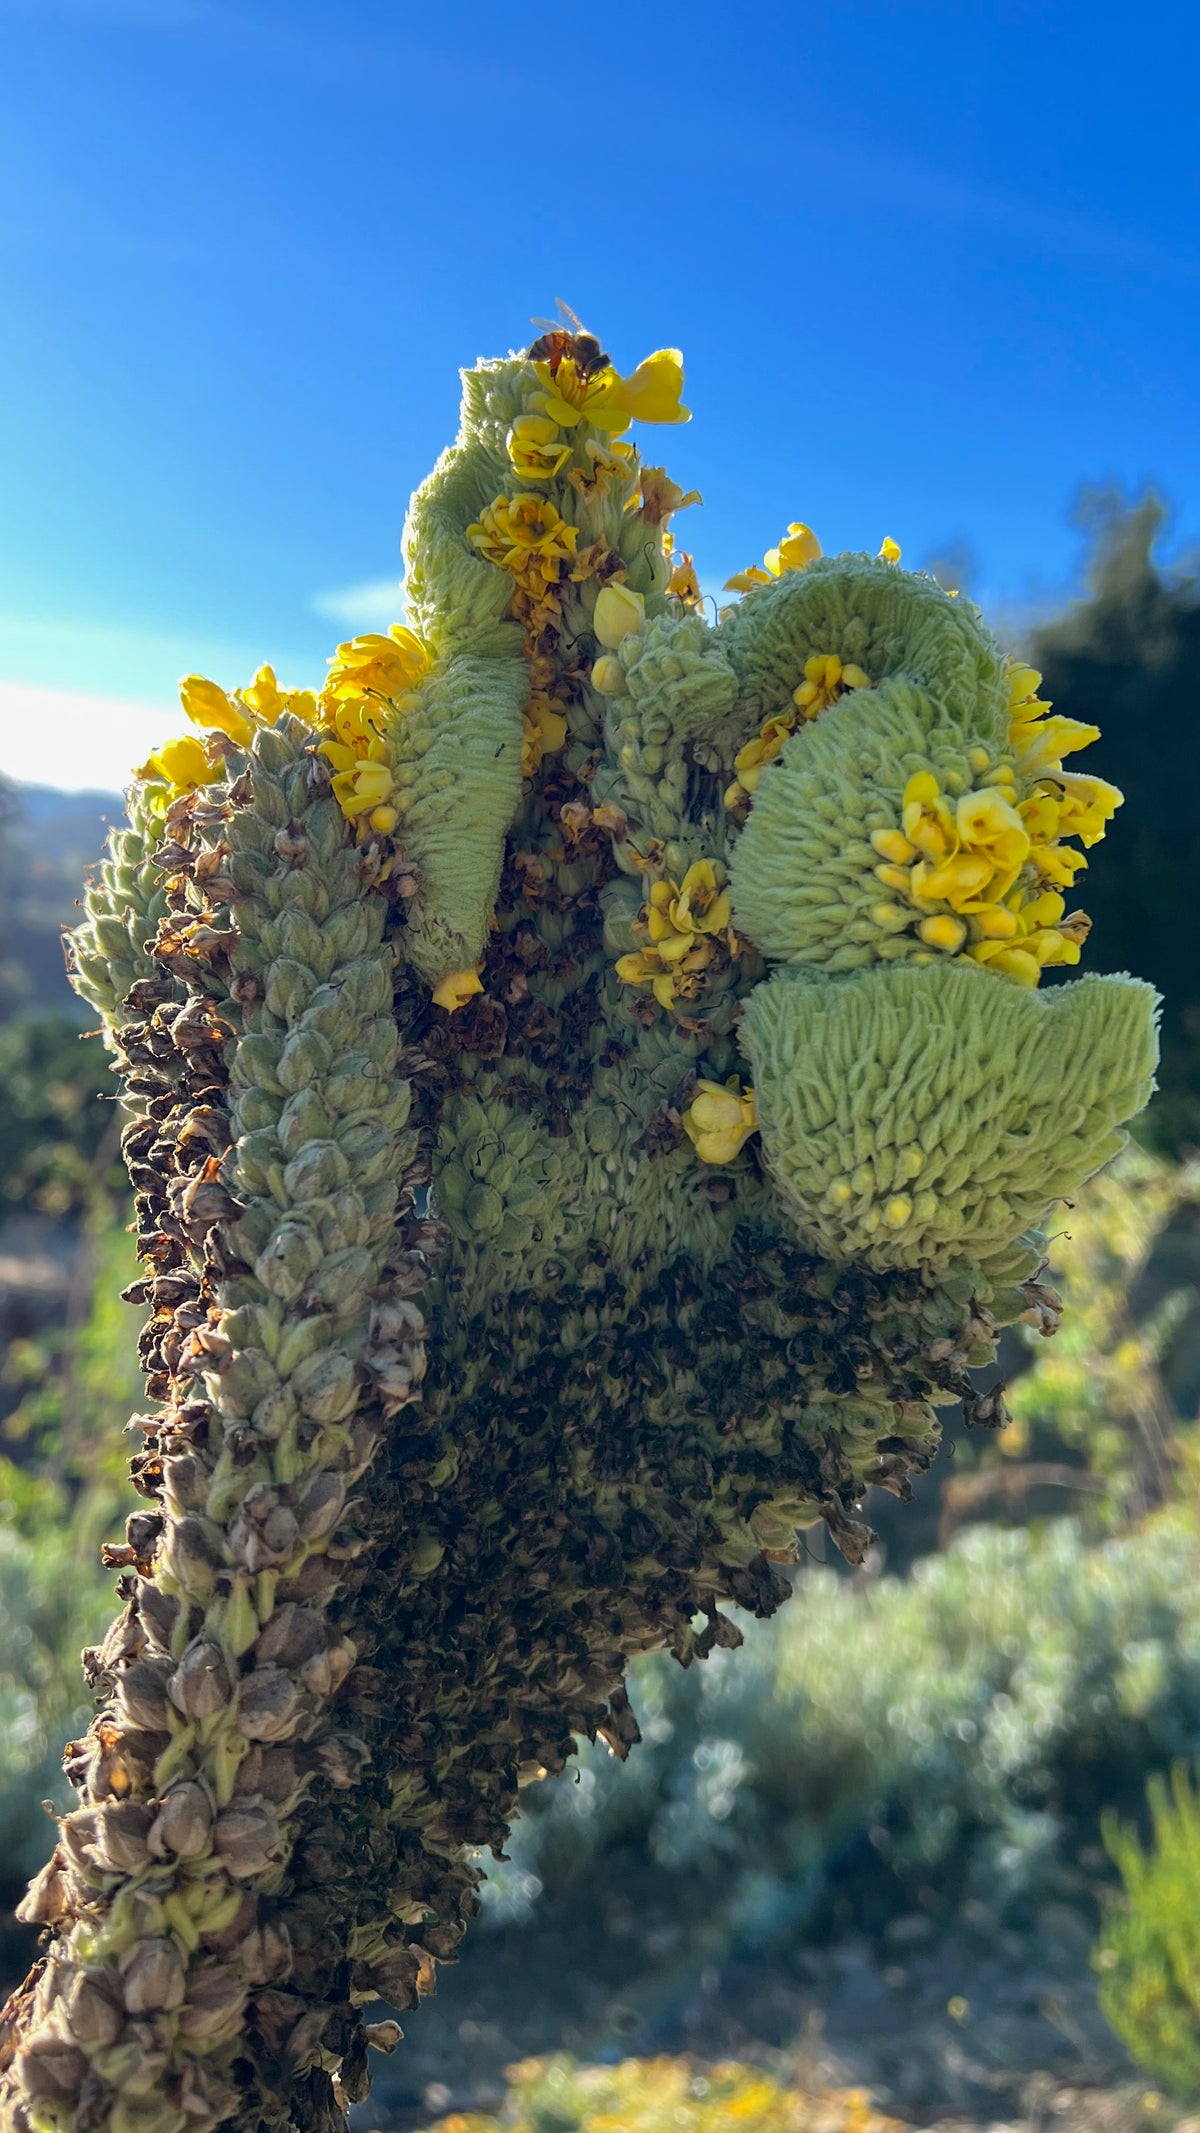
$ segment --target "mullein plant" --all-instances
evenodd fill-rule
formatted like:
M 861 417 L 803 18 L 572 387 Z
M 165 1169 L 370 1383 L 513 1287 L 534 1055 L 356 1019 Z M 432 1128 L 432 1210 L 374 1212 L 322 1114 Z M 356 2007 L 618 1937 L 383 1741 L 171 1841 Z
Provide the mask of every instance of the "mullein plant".
M 149 1413 L 135 1419 L 138 1511 L 108 1553 L 123 1611 L 85 1665 L 98 1710 L 65 1762 L 79 1798 L 21 1912 L 45 1928 L 44 1954 L 7 2008 L 0 2093 L 5 2133 L 281 2133 L 339 2128 L 399 2029 L 378 2007 L 413 2008 L 476 1910 L 480 1849 L 500 1853 L 524 1782 L 561 1770 L 584 1734 L 625 1755 L 639 1732 L 622 1683 L 631 1656 L 666 1647 L 684 1664 L 741 1638 L 722 1601 L 767 1616 L 786 1598 L 798 1530 L 822 1520 L 852 1562 L 871 1538 L 857 1511 L 868 1483 L 904 1497 L 937 1448 L 939 1403 L 997 1423 L 1004 1403 L 971 1388 L 1003 1322 L 1057 1323 L 1037 1224 L 1116 1149 L 1153 1084 L 1156 997 L 1126 976 L 1037 989 L 1044 967 L 1077 962 L 1088 925 L 1065 894 L 1121 795 L 1061 765 L 1095 730 L 1051 715 L 1030 670 L 1007 663 L 972 608 L 882 552 L 826 558 L 804 525 L 731 584 L 740 597 L 712 623 L 669 519 L 696 499 L 639 456 L 632 425 L 686 421 L 679 354 L 660 350 L 624 376 L 589 334 L 564 330 L 465 374 L 461 433 L 413 499 L 405 535 L 407 623 L 340 646 L 319 694 L 280 688 L 270 667 L 235 693 L 194 675 L 181 688 L 191 729 L 144 765 L 71 947 L 76 986 L 99 1011 L 122 1075 L 138 1222 Z

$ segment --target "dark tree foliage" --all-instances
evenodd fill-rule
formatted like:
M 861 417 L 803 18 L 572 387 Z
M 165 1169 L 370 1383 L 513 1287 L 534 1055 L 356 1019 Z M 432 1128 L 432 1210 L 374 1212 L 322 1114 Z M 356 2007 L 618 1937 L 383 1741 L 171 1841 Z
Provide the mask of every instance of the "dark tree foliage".
M 1200 761 L 1200 577 L 1191 566 L 1168 572 L 1155 559 L 1154 548 L 1166 514 L 1152 496 L 1130 511 L 1107 493 L 1087 498 L 1083 516 L 1095 540 L 1089 595 L 1035 633 L 1030 650 L 1057 712 L 1099 725 L 1104 735 L 1094 768 L 1119 784 L 1127 797 L 1081 883 L 1081 901 L 1095 922 L 1085 958 L 1093 971 L 1138 970 L 1165 996 L 1160 1090 L 1138 1133 L 1166 1153 L 1200 1143 L 1200 948 L 1194 899 L 1200 861 L 1200 815 L 1195 798 Z

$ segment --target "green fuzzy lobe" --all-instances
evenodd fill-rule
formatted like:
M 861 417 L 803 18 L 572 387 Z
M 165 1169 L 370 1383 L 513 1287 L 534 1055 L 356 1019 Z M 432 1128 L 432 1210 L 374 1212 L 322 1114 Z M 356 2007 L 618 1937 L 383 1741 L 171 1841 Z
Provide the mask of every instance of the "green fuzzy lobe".
M 161 787 L 138 782 L 128 795 L 128 823 L 110 831 L 106 853 L 85 894 L 85 918 L 69 937 L 72 981 L 79 994 L 101 1013 L 107 1039 L 122 1019 L 121 1003 L 137 979 L 149 977 L 155 968 L 147 947 L 167 909 L 164 874 L 151 857 L 163 834 L 162 817 L 154 811 L 154 800 L 161 800 Z
M 1009 701 L 1002 654 L 970 603 L 948 597 L 934 581 L 864 555 L 821 558 L 749 594 L 723 616 L 716 638 L 738 677 L 747 737 L 769 718 L 789 709 L 809 655 L 831 654 L 862 667 L 874 685 L 901 676 L 936 703 L 947 722 L 998 748 L 1006 744 Z
M 923 970 L 896 968 L 830 982 L 781 972 L 750 996 L 740 1037 L 753 1071 L 766 1161 L 804 1239 L 835 1259 L 857 1258 L 878 1269 L 915 1266 L 943 1274 L 965 1255 L 997 1255 L 1119 1150 L 1125 1139 L 1119 1127 L 1149 1099 L 1156 1056 L 1156 994 L 1139 980 L 1097 975 L 1043 993 L 999 985 L 985 973 L 960 963 Z
M 731 879 L 736 923 L 766 955 L 838 973 L 866 967 L 870 962 L 930 954 L 918 936 L 907 931 L 889 933 L 870 915 L 872 907 L 894 900 L 875 875 L 881 858 L 870 842 L 873 831 L 899 829 L 905 785 L 916 772 L 931 770 L 945 789 L 967 791 L 976 783 L 967 752 L 982 743 L 1001 755 L 982 711 L 959 725 L 949 718 L 943 703 L 904 679 L 891 679 L 877 687 L 852 691 L 788 739 L 779 758 L 765 769 L 732 861 Z

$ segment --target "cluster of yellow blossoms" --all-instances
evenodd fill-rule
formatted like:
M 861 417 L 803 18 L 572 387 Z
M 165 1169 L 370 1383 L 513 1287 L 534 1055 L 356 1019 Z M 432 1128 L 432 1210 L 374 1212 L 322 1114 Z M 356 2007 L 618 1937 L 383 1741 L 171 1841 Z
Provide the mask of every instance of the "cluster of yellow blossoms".
M 953 777 L 940 781 L 930 770 L 915 774 L 904 791 L 900 827 L 876 831 L 871 839 L 880 860 L 874 874 L 891 896 L 872 907 L 871 916 L 886 935 L 914 931 L 930 953 L 964 954 L 992 971 L 1030 987 L 1038 985 L 1043 967 L 1077 963 L 1091 923 L 1082 911 L 1067 915 L 1063 891 L 1087 863 L 1083 853 L 1063 844 L 1064 837 L 1077 837 L 1087 847 L 1099 841 L 1123 795 L 1104 779 L 1062 771 L 1062 758 L 1099 738 L 1098 728 L 1048 714 L 1051 707 L 1036 698 L 1041 676 L 1026 666 L 1012 665 L 1009 672 L 1011 758 L 994 763 L 981 745 L 968 757 L 976 788 L 955 791 Z M 1037 779 L 1030 797 L 1017 800 L 1017 777 Z
M 431 658 L 422 640 L 404 625 L 396 624 L 385 635 L 365 634 L 337 647 L 318 705 L 318 718 L 328 735 L 318 749 L 335 769 L 331 787 L 345 817 L 356 824 L 361 834 L 391 835 L 400 817 L 382 720 L 388 710 L 401 712 L 428 671 Z
M 731 905 L 723 870 L 707 859 L 691 864 L 680 884 L 664 878 L 653 883 L 637 929 L 647 935 L 647 946 L 619 957 L 614 968 L 622 982 L 636 986 L 649 985 L 658 1004 L 665 1009 L 698 999 L 707 972 L 737 952 L 737 939 L 731 924 Z
M 192 723 L 213 737 L 220 735 L 240 748 L 248 746 L 258 726 L 272 723 L 287 710 L 312 723 L 316 714 L 313 692 L 280 690 L 272 667 L 263 665 L 247 687 L 231 695 L 214 682 L 199 675 L 186 675 L 179 684 L 181 706 Z M 196 733 L 165 742 L 134 774 L 141 779 L 167 787 L 162 805 L 180 794 L 214 783 L 225 775 L 224 749 L 220 740 L 202 740 Z
M 189 675 L 180 682 L 181 704 L 188 718 L 211 738 L 188 735 L 163 745 L 136 774 L 167 785 L 170 797 L 214 782 L 225 774 L 224 751 L 219 736 L 241 748 L 249 746 L 255 731 L 289 710 L 326 736 L 318 749 L 333 765 L 332 789 L 343 813 L 361 832 L 387 836 L 396 828 L 399 813 L 383 730 L 384 712 L 400 709 L 429 669 L 429 653 L 415 633 L 398 623 L 385 635 L 365 634 L 337 647 L 322 692 L 280 690 L 272 667 L 262 666 L 249 686 L 230 694 L 205 676 Z
M 821 545 L 813 530 L 801 522 L 791 522 L 779 545 L 767 551 L 761 565 L 752 565 L 730 577 L 723 588 L 728 591 L 747 592 L 758 586 L 772 584 L 786 572 L 802 569 L 822 555 Z M 897 565 L 901 558 L 901 547 L 889 536 L 885 536 L 878 553 L 880 560 Z
M 869 676 L 853 662 L 844 664 L 834 654 L 814 654 L 805 662 L 804 679 L 793 692 L 792 709 L 775 715 L 765 721 L 759 733 L 740 750 L 734 761 L 735 778 L 724 794 L 724 804 L 730 811 L 741 807 L 755 790 L 767 765 L 779 755 L 786 740 L 804 721 L 813 720 L 848 691 L 871 686 Z
M 525 485 L 563 479 L 586 499 L 605 492 L 614 482 L 628 489 L 626 509 L 640 505 L 650 522 L 661 525 L 672 510 L 699 499 L 694 492 L 687 496 L 658 468 L 640 472 L 637 451 L 620 437 L 634 420 L 674 424 L 690 418 L 682 402 L 683 365 L 679 350 L 658 350 L 624 378 L 609 363 L 598 367 L 569 352 L 531 364 L 539 384 L 531 410 L 514 418 L 505 441 L 515 476 Z M 531 669 L 531 696 L 524 717 L 522 773 L 534 776 L 545 756 L 564 747 L 567 736 L 571 684 L 561 675 L 555 656 L 568 589 L 598 575 L 602 592 L 621 589 L 625 571 L 620 556 L 600 541 L 581 551 L 578 528 L 545 494 L 530 486 L 492 500 L 466 532 L 472 547 L 514 579 L 512 613 L 524 626 Z M 578 436 L 581 424 L 600 431 L 601 436 Z

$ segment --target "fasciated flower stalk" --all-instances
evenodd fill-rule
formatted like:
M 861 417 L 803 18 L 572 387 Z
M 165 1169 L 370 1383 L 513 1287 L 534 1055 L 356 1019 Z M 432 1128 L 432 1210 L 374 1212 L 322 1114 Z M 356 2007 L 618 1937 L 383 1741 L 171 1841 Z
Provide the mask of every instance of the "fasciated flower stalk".
M 798 521 L 713 626 L 668 521 L 694 501 L 625 437 L 634 421 L 683 421 L 680 357 L 663 350 L 622 376 L 591 334 L 562 331 L 465 375 L 461 435 L 414 497 L 406 533 L 409 621 L 339 647 L 321 692 L 184 681 L 191 732 L 145 765 L 73 950 L 80 989 L 101 1008 L 123 1075 L 148 1320 L 142 1346 L 151 1401 L 132 1472 L 146 1503 L 110 1554 L 124 1611 L 87 1666 L 101 1703 L 66 1764 L 81 1797 L 23 1911 L 47 1929 L 45 1955 L 4 2016 L 0 2124 L 27 2133 L 337 2133 L 399 2029 L 369 2009 L 415 2007 L 475 1913 L 482 1854 L 502 1847 L 523 1784 L 561 1770 L 582 1735 L 625 1755 L 638 1737 L 624 1674 L 635 1654 L 666 1647 L 685 1665 L 741 1638 L 725 1602 L 767 1616 L 788 1596 L 798 1530 L 821 1519 L 852 1562 L 871 1542 L 860 1504 L 869 1484 L 906 1498 L 938 1447 L 937 1406 L 959 1398 L 982 1425 L 1005 1420 L 1004 1395 L 972 1387 L 1003 1322 L 1058 1323 L 1038 1230 L 1050 1207 L 1108 1157 L 1153 1084 L 1154 996 L 1129 978 L 1036 990 L 1043 966 L 1076 958 L 1087 926 L 1061 899 L 1120 795 L 1060 764 L 1095 731 L 1049 718 L 1029 670 L 1007 666 L 975 612 L 881 554 L 828 558 Z

